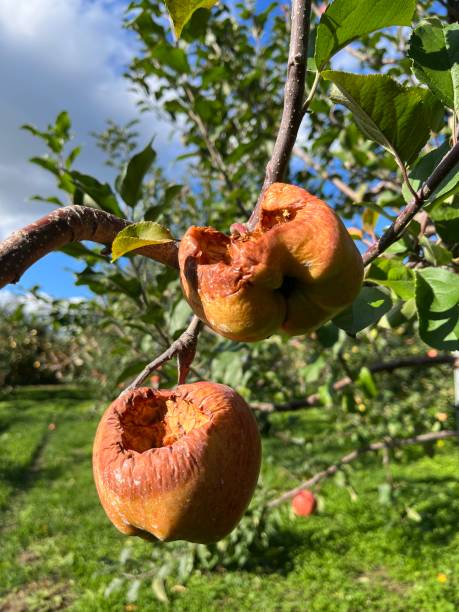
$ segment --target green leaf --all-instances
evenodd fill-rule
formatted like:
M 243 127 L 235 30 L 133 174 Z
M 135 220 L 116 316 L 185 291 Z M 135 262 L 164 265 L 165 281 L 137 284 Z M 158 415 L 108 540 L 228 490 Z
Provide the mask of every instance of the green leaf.
M 332 320 L 334 324 L 348 333 L 348 334 L 355 335 L 360 331 L 376 323 L 383 315 L 389 311 L 392 306 L 392 302 L 388 294 L 381 289 L 374 287 L 363 287 L 359 295 L 352 305 Z
M 330 389 L 328 385 L 321 385 L 318 389 L 318 393 L 320 401 L 323 406 L 330 407 L 333 405 L 333 397 Z
M 67 111 L 63 111 L 59 113 L 56 119 L 55 126 L 54 126 L 56 134 L 66 140 L 68 140 L 70 136 L 71 122 L 70 117 Z
M 417 78 L 426 84 L 435 95 L 440 99 L 443 104 L 456 112 L 459 112 L 459 24 L 444 24 L 437 18 L 431 18 L 420 24 L 414 31 L 411 37 L 408 55 L 413 61 L 413 69 Z
M 404 87 L 387 75 L 359 75 L 335 71 L 324 71 L 323 76 L 334 83 L 330 97 L 335 103 L 344 104 L 354 115 L 355 121 L 365 136 L 379 144 L 402 161 L 408 163 L 414 161 L 422 147 L 426 144 L 430 134 L 430 126 L 432 119 L 431 107 L 427 102 L 430 92 L 419 87 Z
M 439 244 L 436 244 L 430 240 L 426 236 L 422 236 L 419 242 L 423 249 L 424 257 L 432 266 L 442 266 L 450 263 L 453 258 L 452 253 L 447 249 Z
M 135 277 L 128 277 L 120 273 L 116 272 L 106 277 L 112 287 L 112 289 L 119 293 L 119 290 L 126 295 L 133 299 L 136 303 L 140 304 L 141 286 L 140 281 Z
M 154 595 L 158 601 L 165 604 L 169 604 L 169 599 L 165 587 L 164 580 L 160 577 L 156 577 L 152 582 L 152 588 Z
M 33 201 L 37 201 L 45 203 L 47 203 L 59 206 L 65 206 L 64 202 L 63 202 L 58 198 L 55 196 L 44 197 L 39 195 L 35 195 L 30 198 Z
M 366 367 L 362 367 L 360 371 L 356 382 L 364 392 L 367 397 L 372 398 L 376 397 L 378 393 L 378 390 L 373 377 L 370 370 Z
M 143 216 L 145 221 L 156 221 L 157 218 L 161 215 L 165 208 L 165 206 L 161 204 L 162 205 L 151 206 L 148 208 Z
M 65 165 L 67 169 L 70 169 L 77 157 L 80 155 L 81 151 L 81 147 L 76 147 L 71 150 L 65 161 Z
M 459 350 L 459 276 L 443 268 L 427 268 L 416 273 L 416 304 L 419 322 L 419 333 L 422 340 L 428 345 L 438 349 L 444 349 L 452 351 Z
M 71 176 L 74 186 L 90 197 L 101 209 L 116 215 L 120 217 L 124 217 L 115 195 L 107 183 L 101 183 L 93 177 L 76 171 L 72 171 L 68 174 Z
M 414 508 L 406 506 L 405 509 L 407 518 L 412 521 L 415 522 L 419 522 L 423 521 L 421 516 Z
M 391 505 L 392 503 L 392 488 L 390 484 L 388 483 L 382 483 L 382 484 L 378 486 L 378 493 L 379 503 L 383 505 Z
M 140 579 L 136 579 L 131 582 L 126 594 L 126 601 L 130 603 L 137 601 L 140 588 L 142 584 L 142 582 Z
M 316 382 L 319 378 L 322 371 L 326 365 L 326 361 L 324 356 L 319 356 L 314 362 L 302 368 L 299 372 L 300 376 L 304 379 L 305 384 L 311 384 Z
M 86 285 L 90 288 L 92 292 L 96 293 L 98 295 L 103 295 L 107 293 L 107 285 L 102 274 L 94 271 L 89 265 L 81 272 L 75 274 L 76 278 L 75 285 L 79 286 Z
M 415 0 L 336 0 L 328 5 L 327 9 L 322 15 L 317 31 L 315 50 L 315 60 L 318 70 L 322 70 L 324 66 L 334 54 L 357 38 L 383 28 L 391 26 L 410 26 L 416 4 Z
M 156 153 L 149 143 L 142 151 L 131 158 L 120 181 L 119 191 L 123 199 L 129 206 L 134 207 L 140 198 L 142 193 L 142 184 L 145 177 L 156 157 Z
M 129 379 L 133 378 L 142 371 L 146 364 L 144 361 L 139 360 L 135 360 L 127 365 L 122 371 L 119 375 L 116 381 L 117 385 Z
M 163 202 L 163 206 L 169 207 L 172 201 L 174 200 L 180 195 L 184 188 L 182 184 L 170 184 L 166 189 L 164 195 Z
M 243 371 L 241 354 L 239 352 L 223 351 L 218 354 L 212 361 L 211 369 L 212 375 L 211 379 L 224 384 L 228 384 L 236 387 L 241 384 L 243 377 Z
M 429 214 L 435 224 L 435 228 L 442 240 L 453 245 L 459 243 L 459 201 L 456 196 L 451 204 L 446 205 L 440 204 L 435 206 L 429 210 Z
M 432 173 L 434 169 L 448 152 L 450 148 L 449 144 L 446 140 L 441 146 L 421 157 L 409 174 L 410 181 L 414 189 L 418 190 L 425 181 Z M 459 162 L 449 172 L 429 197 L 428 201 L 430 204 L 439 203 L 459 191 Z M 402 193 L 407 203 L 414 197 L 404 183 L 402 189 Z
M 96 252 L 91 250 L 86 247 L 80 242 L 74 242 L 63 246 L 58 250 L 70 256 L 76 258 L 84 258 L 88 257 L 91 258 L 100 259 L 106 262 L 106 257 Z
M 414 272 L 408 268 L 399 260 L 393 259 L 380 258 L 373 262 L 367 275 L 366 280 L 373 281 L 378 284 L 392 289 L 396 295 L 404 300 L 407 300 L 414 297 L 415 283 Z
M 142 247 L 157 244 L 161 244 L 175 240 L 174 239 L 168 229 L 156 223 L 149 221 L 144 221 L 130 225 L 119 232 L 112 244 L 112 262 L 129 252 Z
M 177 73 L 190 73 L 190 68 L 185 51 L 182 49 L 174 47 L 164 42 L 161 42 L 151 51 L 151 58 L 156 59 L 164 66 L 167 66 Z
M 178 331 L 185 329 L 193 313 L 191 309 L 186 300 L 183 299 L 178 302 L 173 311 L 169 321 L 169 332 L 173 335 Z
M 184 25 L 188 22 L 195 11 L 201 8 L 209 9 L 213 7 L 217 0 L 165 0 L 165 3 L 171 18 L 176 37 L 179 38 L 181 34 Z
M 339 328 L 331 322 L 328 323 L 317 329 L 316 332 L 318 340 L 324 348 L 330 348 L 338 341 L 339 337 Z
M 45 156 L 41 157 L 33 157 L 29 159 L 30 162 L 41 167 L 46 170 L 50 172 L 56 176 L 59 176 L 60 171 L 59 170 L 58 162 L 55 160 Z

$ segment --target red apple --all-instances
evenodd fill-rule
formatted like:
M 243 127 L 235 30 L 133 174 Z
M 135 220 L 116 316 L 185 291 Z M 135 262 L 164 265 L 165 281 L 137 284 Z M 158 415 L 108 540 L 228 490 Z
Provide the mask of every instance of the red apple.
M 309 490 L 305 489 L 293 497 L 292 502 L 292 507 L 293 511 L 296 515 L 305 517 L 310 515 L 314 513 L 317 506 L 317 502 L 315 497 L 313 493 Z
M 236 525 L 250 502 L 259 474 L 261 455 L 260 437 L 255 419 L 245 401 L 230 387 L 210 382 L 180 385 L 175 390 L 156 390 L 149 388 L 138 388 L 125 393 L 110 405 L 103 416 L 97 430 L 93 453 L 94 476 L 101 503 L 113 524 L 124 534 L 166 541 L 181 539 L 201 543 L 215 542 L 227 535 Z

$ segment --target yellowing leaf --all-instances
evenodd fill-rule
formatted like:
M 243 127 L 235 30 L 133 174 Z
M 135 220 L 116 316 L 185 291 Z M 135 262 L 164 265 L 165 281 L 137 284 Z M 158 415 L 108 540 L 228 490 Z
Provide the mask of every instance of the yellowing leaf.
M 147 221 L 143 221 L 138 223 L 130 225 L 119 232 L 112 244 L 112 262 L 129 252 L 142 247 L 169 242 L 174 240 L 169 230 L 157 223 Z
M 165 3 L 171 18 L 177 39 L 179 38 L 184 27 L 195 11 L 201 8 L 210 9 L 216 4 L 217 0 L 165 0 Z

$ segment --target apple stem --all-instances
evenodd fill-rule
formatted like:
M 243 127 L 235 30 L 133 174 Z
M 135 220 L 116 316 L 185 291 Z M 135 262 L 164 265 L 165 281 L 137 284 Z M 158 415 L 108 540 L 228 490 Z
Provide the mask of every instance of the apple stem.
M 193 316 L 187 329 L 171 344 L 169 348 L 147 365 L 142 371 L 133 381 L 120 395 L 120 397 L 125 393 L 141 385 L 146 378 L 165 363 L 178 355 L 179 367 L 178 384 L 183 384 L 189 371 L 195 355 L 198 337 L 200 332 L 204 326 L 203 322 L 196 316 Z

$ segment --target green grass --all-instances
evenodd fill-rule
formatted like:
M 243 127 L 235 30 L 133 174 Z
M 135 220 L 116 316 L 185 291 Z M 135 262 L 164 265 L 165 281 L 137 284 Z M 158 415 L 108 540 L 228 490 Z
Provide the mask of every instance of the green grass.
M 135 568 L 151 568 L 149 561 L 152 545 L 138 539 L 126 539 L 109 524 L 98 502 L 91 471 L 91 446 L 101 408 L 92 400 L 85 400 L 81 390 L 63 389 L 20 390 L 7 401 L 0 402 L 0 610 L 140 610 L 251 610 L 310 611 L 401 610 L 451 612 L 459 607 L 459 466 L 457 445 L 448 441 L 432 459 L 415 449 L 409 450 L 410 460 L 393 466 L 397 495 L 394 505 L 380 505 L 377 487 L 385 481 L 378 457 L 367 457 L 352 477 L 352 497 L 349 489 L 332 480 L 323 484 L 319 494 L 324 503 L 320 513 L 308 519 L 295 519 L 287 503 L 278 513 L 275 533 L 271 537 L 271 548 L 254 559 L 250 569 L 241 570 L 218 568 L 214 573 L 196 569 L 184 586 L 169 577 L 165 582 L 170 603 L 164 605 L 153 595 L 152 578 L 142 581 L 135 604 L 127 602 L 128 582 L 105 597 L 106 588 L 125 571 L 118 559 L 129 550 Z M 282 491 L 310 473 L 305 467 L 305 455 L 316 458 L 319 467 L 341 456 L 343 449 L 331 443 L 325 413 L 315 409 L 299 416 L 275 415 L 274 428 L 306 439 L 290 445 L 272 434 L 264 440 L 263 489 Z M 405 516 L 407 506 L 420 514 L 417 521 Z M 446 576 L 445 583 L 437 579 L 440 572 Z

